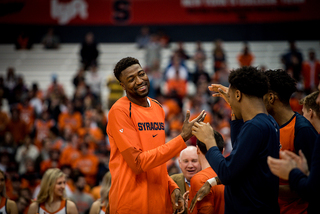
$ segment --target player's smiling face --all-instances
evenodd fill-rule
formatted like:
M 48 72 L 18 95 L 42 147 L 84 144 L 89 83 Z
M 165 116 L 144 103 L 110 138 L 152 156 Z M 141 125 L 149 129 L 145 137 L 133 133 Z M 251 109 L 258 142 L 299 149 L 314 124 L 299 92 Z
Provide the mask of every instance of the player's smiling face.
M 143 98 L 147 96 L 149 92 L 150 85 L 148 77 L 144 70 L 143 70 L 139 64 L 135 64 L 130 66 L 121 72 L 120 81 L 121 79 L 121 85 L 126 92 L 127 96 L 131 98 L 136 99 Z

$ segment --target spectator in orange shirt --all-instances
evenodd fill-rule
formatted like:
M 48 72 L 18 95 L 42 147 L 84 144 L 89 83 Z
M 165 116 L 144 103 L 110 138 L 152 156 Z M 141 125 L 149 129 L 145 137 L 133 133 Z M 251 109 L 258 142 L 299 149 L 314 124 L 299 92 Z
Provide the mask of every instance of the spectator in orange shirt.
M 52 74 L 52 82 L 47 89 L 47 97 L 48 99 L 50 95 L 54 93 L 55 94 L 59 96 L 60 97 L 65 97 L 65 93 L 64 91 L 63 84 L 62 86 L 59 82 L 58 84 L 58 78 L 56 74 Z
M 49 136 L 49 129 L 55 125 L 55 123 L 53 119 L 50 119 L 50 115 L 48 110 L 44 110 L 41 114 L 41 118 L 35 120 L 34 124 L 35 138 L 35 144 L 39 149 L 39 151 L 42 147 L 42 141 Z
M 89 153 L 89 145 L 86 143 L 82 143 L 80 146 L 80 157 L 72 164 L 73 169 L 79 169 L 85 176 L 87 183 L 91 186 L 95 185 L 98 168 L 99 161 L 97 157 L 93 154 Z
M 96 145 L 104 139 L 104 136 L 101 130 L 94 121 L 93 122 L 92 116 L 86 116 L 84 119 L 84 127 L 83 127 L 79 129 L 78 130 L 79 137 L 83 139 L 86 135 L 90 135 L 90 144 L 93 145 L 89 147 L 92 148 L 92 146 L 95 150 L 98 146 Z
M 28 127 L 26 123 L 20 118 L 20 110 L 15 107 L 14 106 L 11 110 L 11 114 L 12 116 L 10 121 L 7 127 L 8 129 L 12 134 L 15 144 L 19 144 L 18 145 L 22 144 L 24 139 L 29 132 L 28 131 Z
M 26 95 L 22 97 L 22 102 L 17 105 L 17 107 L 20 111 L 20 116 L 23 121 L 26 122 L 26 123 L 28 127 L 28 131 L 31 132 L 32 130 L 35 118 L 35 112 L 34 108 L 29 102 L 30 100 L 28 96 Z
M 21 179 L 18 173 L 17 167 L 8 167 L 6 170 L 6 178 L 7 176 L 6 183 L 6 193 L 9 199 L 10 198 L 12 200 L 17 201 L 19 197 L 19 193 L 21 184 Z
M 199 159 L 200 164 L 202 168 L 202 170 L 196 174 L 191 178 L 189 194 L 189 205 L 190 207 L 191 201 L 199 190 L 207 180 L 213 177 L 218 176 L 211 167 L 206 159 L 205 154 L 207 153 L 207 149 L 205 144 L 198 140 L 197 141 L 197 151 Z M 224 212 L 224 205 L 225 207 L 224 198 L 224 185 L 217 185 L 212 187 L 209 194 L 202 200 L 196 204 L 192 214 L 199 213 L 206 214 L 204 213 L 210 214 L 208 213 L 223 214 Z M 220 151 L 223 152 L 224 142 L 223 138 L 219 132 L 214 131 L 213 135 L 217 143 L 217 145 Z
M 42 162 L 41 165 L 41 174 L 44 174 L 47 169 L 52 168 L 60 168 L 59 160 L 60 156 L 60 150 L 56 149 L 51 149 L 49 155 L 50 153 L 50 157 L 49 159 Z
M 320 67 L 320 61 L 316 59 L 316 54 L 314 49 L 310 49 L 309 52 L 308 57 L 309 55 L 309 59 L 303 62 L 302 67 L 302 71 L 304 87 L 306 94 L 310 94 L 312 92 L 317 90 L 317 87 L 319 83 Z
M 10 120 L 6 112 L 2 111 L 2 100 L 0 95 L 0 142 L 3 138 L 4 139 L 5 134 L 7 129 L 7 126 Z M 0 92 L 1 94 L 1 90 Z
M 59 130 L 62 130 L 66 128 L 66 127 L 70 127 L 74 133 L 75 132 L 82 126 L 82 115 L 78 112 L 74 111 L 74 106 L 72 102 L 70 101 L 68 101 L 67 106 L 67 112 L 62 113 L 59 115 L 58 122 Z
M 79 137 L 77 133 L 73 133 L 71 139 L 71 141 L 67 141 L 66 144 L 66 145 L 63 149 L 60 158 L 60 164 L 63 165 L 70 165 L 70 166 L 80 157 L 80 153 L 78 149 L 79 143 Z
M 238 62 L 241 67 L 246 66 L 250 66 L 252 65 L 255 58 L 255 57 L 250 51 L 249 46 L 247 42 L 246 42 L 242 45 L 244 45 L 242 52 L 242 53 L 239 54 L 237 58 Z

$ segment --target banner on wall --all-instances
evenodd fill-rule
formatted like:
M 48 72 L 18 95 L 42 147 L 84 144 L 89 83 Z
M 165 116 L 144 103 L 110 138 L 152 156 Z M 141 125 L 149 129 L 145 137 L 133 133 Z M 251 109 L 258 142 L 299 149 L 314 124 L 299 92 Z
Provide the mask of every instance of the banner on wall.
M 44 0 L 0 0 L 0 23 L 11 24 L 39 24 L 62 25 L 142 25 L 161 24 L 165 25 L 176 24 L 208 24 L 255 23 L 293 21 L 320 20 L 320 14 L 318 10 L 320 7 L 320 1 L 316 0 Z

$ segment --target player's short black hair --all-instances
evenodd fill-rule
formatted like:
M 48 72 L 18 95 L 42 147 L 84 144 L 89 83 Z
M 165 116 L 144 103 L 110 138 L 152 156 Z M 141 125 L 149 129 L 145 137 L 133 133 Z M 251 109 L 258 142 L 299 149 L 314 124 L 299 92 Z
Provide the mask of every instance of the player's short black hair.
M 275 92 L 282 103 L 289 104 L 289 101 L 293 93 L 297 91 L 296 84 L 297 83 L 295 79 L 290 76 L 286 71 L 281 69 L 277 69 L 273 70 L 270 69 L 264 72 L 268 78 L 269 84 L 269 91 Z
M 266 75 L 256 67 L 248 66 L 244 66 L 231 71 L 230 75 L 229 76 L 229 82 L 231 87 L 239 90 L 243 93 L 247 95 L 256 97 L 261 98 L 268 92 L 268 80 Z
M 224 147 L 224 140 L 221 134 L 218 132 L 214 130 L 214 131 L 213 135 L 216 141 L 217 146 L 220 151 L 222 152 Z M 207 153 L 207 149 L 205 144 L 197 139 L 197 145 L 201 152 L 205 155 Z
M 121 72 L 132 65 L 137 64 L 139 64 L 140 66 L 139 60 L 135 58 L 131 57 L 128 57 L 121 59 L 116 65 L 114 69 L 114 74 L 116 78 L 117 78 L 119 82 L 121 82 L 120 79 Z

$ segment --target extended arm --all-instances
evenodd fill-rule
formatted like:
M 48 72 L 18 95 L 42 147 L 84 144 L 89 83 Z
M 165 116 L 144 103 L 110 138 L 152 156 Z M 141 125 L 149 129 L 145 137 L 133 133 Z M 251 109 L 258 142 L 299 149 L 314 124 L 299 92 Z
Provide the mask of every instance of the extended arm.
M 197 118 L 190 122 L 186 120 L 183 126 L 183 130 L 181 134 L 167 143 L 150 150 L 146 151 L 142 151 L 141 146 L 140 138 L 131 120 L 127 117 L 118 117 L 117 114 L 125 114 L 119 110 L 113 112 L 113 114 L 109 114 L 109 125 L 113 126 L 113 132 L 108 134 L 110 138 L 117 139 L 115 142 L 117 146 L 123 157 L 131 169 L 137 174 L 144 172 L 148 170 L 156 167 L 163 164 L 176 155 L 183 149 L 186 148 L 185 140 L 188 140 L 191 136 L 191 128 L 194 122 L 200 120 L 204 120 L 205 112 L 201 113 Z M 186 119 L 189 119 L 188 113 Z

